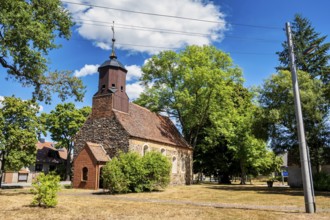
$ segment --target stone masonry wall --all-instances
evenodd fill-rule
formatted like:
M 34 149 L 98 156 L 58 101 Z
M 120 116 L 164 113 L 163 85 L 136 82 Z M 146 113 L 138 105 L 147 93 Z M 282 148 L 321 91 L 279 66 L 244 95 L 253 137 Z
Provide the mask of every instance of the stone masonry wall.
M 111 158 L 115 156 L 120 151 L 127 152 L 129 144 L 129 135 L 115 119 L 114 116 L 112 116 L 105 118 L 89 118 L 85 123 L 78 133 L 75 138 L 75 142 L 74 157 L 75 158 L 84 146 L 86 142 L 92 142 L 97 144 L 101 144 L 107 153 Z
M 192 184 L 192 166 L 193 162 L 192 155 L 192 150 L 190 149 L 178 147 L 158 142 L 135 138 L 131 138 L 129 141 L 129 150 L 137 152 L 143 155 L 146 146 L 147 151 L 152 151 L 150 150 L 158 151 L 163 153 L 163 155 L 167 156 L 172 163 L 173 168 L 171 174 L 171 180 L 170 184 L 173 185 L 184 185 L 184 184 L 188 185 Z

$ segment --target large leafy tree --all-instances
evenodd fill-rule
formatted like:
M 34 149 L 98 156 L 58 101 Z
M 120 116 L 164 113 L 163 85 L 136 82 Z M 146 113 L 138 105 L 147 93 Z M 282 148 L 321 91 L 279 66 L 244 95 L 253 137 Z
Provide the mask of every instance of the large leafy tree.
M 242 82 L 241 71 L 238 67 L 234 66 L 230 57 L 225 53 L 211 46 L 188 46 L 186 49 L 178 53 L 171 51 L 166 51 L 152 57 L 142 69 L 143 73 L 141 80 L 144 85 L 148 88 L 135 102 L 157 112 L 164 112 L 176 119 L 187 142 L 193 146 L 197 145 L 197 138 L 201 131 L 214 107 L 223 106 L 226 110 L 226 103 L 231 92 L 235 84 Z M 220 101 L 216 103 L 217 96 Z M 229 114 L 227 110 L 224 114 Z
M 176 119 L 186 141 L 195 148 L 194 161 L 197 166 L 195 171 L 213 174 L 221 172 L 228 175 L 232 164 L 242 162 L 240 167 L 245 175 L 246 168 L 261 158 L 266 148 L 265 142 L 255 138 L 252 130 L 253 114 L 252 96 L 243 86 L 242 72 L 231 60 L 230 56 L 212 46 L 189 46 L 184 50 L 178 53 L 171 51 L 165 51 L 151 58 L 142 69 L 143 73 L 141 80 L 147 89 L 136 102 L 154 111 L 163 112 Z M 214 158 L 225 158 L 228 164 L 217 164 Z
M 1 101 L 2 107 L 0 110 L 0 152 L 2 160 L 1 167 L 1 173 L 6 170 L 11 170 L 18 171 L 23 167 L 35 163 L 36 157 L 36 152 L 37 134 L 42 130 L 37 115 L 40 107 L 31 101 L 24 101 L 18 98 L 12 97 L 5 97 L 3 101 Z M 1 184 L 2 175 L 0 176 L 0 182 Z
M 222 166 L 222 170 L 228 170 L 227 174 L 237 174 L 238 169 L 241 177 L 241 184 L 245 184 L 245 176 L 248 174 L 253 174 L 264 173 L 270 170 L 273 161 L 269 159 L 270 153 L 267 151 L 265 139 L 256 134 L 261 131 L 255 131 L 255 126 L 258 122 L 257 114 L 259 109 L 252 101 L 252 93 L 241 85 L 236 85 L 231 96 L 231 102 L 226 104 L 227 109 L 230 109 L 230 113 L 225 117 L 219 112 L 224 111 L 220 108 L 211 113 L 211 119 L 212 126 L 206 128 L 209 137 L 205 140 L 209 148 L 225 150 L 222 156 L 226 156 L 221 161 L 217 161 L 217 166 Z M 232 173 L 233 163 L 236 165 L 236 173 Z M 225 171 L 222 175 L 226 178 Z M 223 124 L 227 124 L 224 128 Z
M 68 71 L 50 71 L 47 66 L 48 62 L 47 56 L 50 50 L 60 47 L 55 42 L 56 37 L 62 37 L 68 39 L 71 34 L 70 28 L 73 24 L 69 13 L 63 8 L 60 0 L 1 0 L 0 15 L 0 65 L 7 70 L 7 77 L 17 81 L 24 86 L 34 86 L 33 99 L 49 103 L 51 100 L 52 93 L 56 92 L 62 100 L 69 96 L 74 96 L 77 100 L 81 101 L 84 93 L 84 87 L 81 80 L 72 76 L 72 73 Z
M 292 153 L 298 152 L 298 147 L 297 126 L 294 108 L 294 101 L 292 89 L 291 75 L 289 71 L 281 71 L 277 74 L 274 74 L 265 82 L 261 91 L 260 101 L 261 105 L 265 110 L 265 114 L 268 115 L 266 123 L 268 123 L 268 130 L 272 148 L 280 152 L 286 150 L 291 150 Z M 330 144 L 329 106 L 327 104 L 328 101 L 323 94 L 322 82 L 320 80 L 311 78 L 309 74 L 302 71 L 298 71 L 298 75 L 300 86 L 300 92 L 302 108 L 306 133 L 306 140 L 309 147 L 312 163 L 317 168 L 328 161 L 325 161 L 327 152 L 329 150 Z M 299 164 L 298 155 L 296 155 L 296 161 L 295 162 Z
M 57 142 L 56 147 L 65 147 L 68 153 L 67 157 L 66 168 L 66 179 L 70 181 L 71 161 L 71 154 L 73 150 L 73 139 L 74 137 L 86 120 L 91 111 L 91 108 L 87 106 L 80 109 L 76 109 L 75 105 L 72 103 L 66 103 L 62 104 L 58 104 L 55 109 L 48 114 L 42 114 L 43 123 L 48 131 L 51 133 L 51 139 Z
M 292 34 L 293 38 L 294 50 L 296 57 L 296 64 L 298 69 L 304 71 L 308 73 L 314 78 L 320 79 L 328 90 L 327 95 L 329 99 L 330 92 L 329 94 L 330 71 L 330 67 L 329 62 L 330 58 L 329 51 L 330 47 L 330 43 L 325 42 L 327 36 L 323 36 L 315 31 L 310 22 L 307 18 L 302 17 L 302 16 L 298 14 L 294 16 L 294 20 L 292 23 Z M 290 63 L 288 45 L 286 41 L 282 43 L 283 51 L 277 53 L 279 56 L 280 66 L 277 67 L 278 70 L 284 69 L 289 70 L 290 68 Z M 303 53 L 312 47 L 316 48 L 312 52 L 308 53 Z

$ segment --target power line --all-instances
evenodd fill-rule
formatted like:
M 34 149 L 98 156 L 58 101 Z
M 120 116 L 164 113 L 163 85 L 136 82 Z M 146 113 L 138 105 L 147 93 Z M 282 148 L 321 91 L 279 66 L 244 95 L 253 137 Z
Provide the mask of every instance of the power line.
M 205 37 L 209 37 L 213 34 L 211 33 L 204 33 L 190 32 L 182 31 L 167 29 L 153 28 L 140 26 L 128 25 L 117 23 L 115 28 L 124 29 L 128 29 L 142 31 L 155 32 L 169 34 L 183 35 L 192 36 Z M 74 19 L 80 21 L 84 21 L 84 23 L 80 23 L 80 24 L 84 24 L 98 26 L 104 26 L 108 27 L 112 25 L 112 23 L 103 21 L 98 21 L 83 19 Z M 229 35 L 226 35 L 226 38 L 240 39 L 245 40 L 254 40 L 268 42 L 274 42 L 278 43 L 282 41 L 266 39 L 258 38 L 241 37 Z M 89 22 L 94 22 L 92 23 L 86 23 L 86 21 Z
M 93 4 L 81 3 L 66 1 L 61 1 L 64 3 L 70 4 L 87 6 L 91 7 L 107 9 L 119 11 L 127 12 L 131 13 L 148 15 L 153 16 L 163 17 L 179 19 L 194 21 L 210 23 L 222 24 L 226 24 L 225 22 L 219 21 L 206 20 L 202 19 L 193 18 L 178 16 L 162 14 L 145 12 L 129 10 L 127 9 L 122 9 L 104 6 L 94 5 Z M 269 29 L 278 29 L 282 30 L 282 28 L 278 27 L 265 26 L 257 25 L 244 24 L 236 23 L 231 23 L 231 25 L 241 26 L 248 27 L 256 28 Z
M 182 48 L 180 47 L 166 47 L 149 45 L 133 44 L 127 43 L 123 43 L 117 42 L 116 45 L 123 46 L 139 47 L 148 48 L 166 49 L 169 50 L 177 50 Z M 276 53 L 268 53 L 250 52 L 233 52 L 223 51 L 223 52 L 231 54 L 249 55 L 273 55 Z M 86 39 L 82 39 L 72 38 L 69 40 L 80 41 L 89 41 Z

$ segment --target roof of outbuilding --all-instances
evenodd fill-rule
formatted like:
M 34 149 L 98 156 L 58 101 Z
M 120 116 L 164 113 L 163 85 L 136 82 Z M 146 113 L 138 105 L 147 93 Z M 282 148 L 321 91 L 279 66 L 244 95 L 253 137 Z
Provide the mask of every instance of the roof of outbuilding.
M 145 108 L 140 106 L 133 103 L 129 103 L 129 113 L 125 113 L 114 109 L 115 116 L 123 127 L 132 137 L 136 137 L 144 139 L 151 140 L 168 144 L 188 148 L 192 148 L 185 140 L 179 132 L 173 123 L 168 117 L 162 116 L 151 111 Z
M 110 158 L 107 154 L 102 145 L 94 143 L 88 142 L 86 142 L 86 143 L 90 150 L 96 160 L 96 161 L 101 162 L 106 162 L 110 160 Z
M 36 155 L 37 162 L 47 162 L 58 163 L 62 162 L 59 160 L 66 160 L 67 158 L 67 150 L 63 148 L 64 149 L 56 149 L 54 146 L 56 145 L 52 142 L 39 142 L 36 144 L 37 150 L 37 157 Z M 49 152 L 57 152 L 55 153 L 59 156 L 55 156 L 55 154 L 49 154 Z

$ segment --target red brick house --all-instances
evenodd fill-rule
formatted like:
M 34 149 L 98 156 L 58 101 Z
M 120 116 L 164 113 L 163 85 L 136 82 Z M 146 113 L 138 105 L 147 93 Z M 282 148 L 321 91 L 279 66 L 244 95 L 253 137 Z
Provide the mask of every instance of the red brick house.
M 75 138 L 73 183 L 73 187 L 78 188 L 98 189 L 100 177 L 100 169 L 105 163 L 105 156 L 102 152 L 102 160 L 100 160 L 93 154 L 91 146 L 96 146 L 100 153 L 102 148 L 110 158 L 115 157 L 119 151 L 127 152 L 132 151 L 138 152 L 142 155 L 151 150 L 158 151 L 167 156 L 172 163 L 172 167 L 171 184 L 192 184 L 192 147 L 185 140 L 169 118 L 152 112 L 145 108 L 129 102 L 126 92 L 126 78 L 127 70 L 118 60 L 113 50 L 110 60 L 105 61 L 98 69 L 99 75 L 99 81 L 98 90 L 93 97 L 92 112 L 78 133 Z M 87 171 L 88 175 L 84 177 Z

